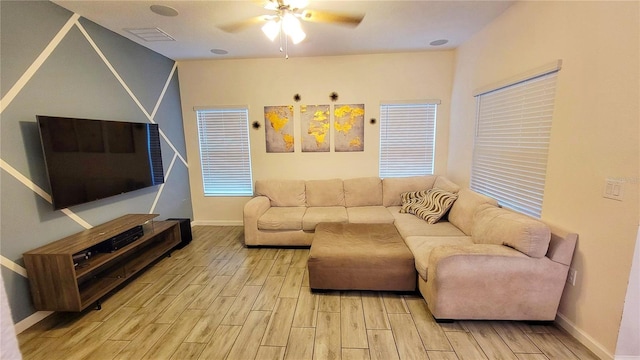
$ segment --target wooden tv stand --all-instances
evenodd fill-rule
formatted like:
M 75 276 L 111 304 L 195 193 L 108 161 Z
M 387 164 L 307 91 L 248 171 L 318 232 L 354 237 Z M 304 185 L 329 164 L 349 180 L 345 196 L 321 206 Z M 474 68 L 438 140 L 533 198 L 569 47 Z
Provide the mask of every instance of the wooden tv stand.
M 152 221 L 158 214 L 129 214 L 90 229 L 80 232 L 23 254 L 29 280 L 34 305 L 37 310 L 64 311 L 81 311 L 94 304 L 100 309 L 100 299 L 105 295 L 175 247 L 181 242 L 179 221 Z M 82 254 L 93 249 L 99 244 L 141 224 L 145 234 L 127 245 L 112 252 L 102 252 L 94 253 L 87 259 L 74 260 L 74 255 Z

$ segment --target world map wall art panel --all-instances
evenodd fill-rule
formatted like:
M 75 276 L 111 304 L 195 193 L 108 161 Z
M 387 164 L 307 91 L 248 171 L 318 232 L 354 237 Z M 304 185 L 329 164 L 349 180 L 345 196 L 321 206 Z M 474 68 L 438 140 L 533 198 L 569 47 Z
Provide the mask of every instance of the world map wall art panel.
M 346 104 L 344 105 L 335 105 L 334 110 L 334 118 L 335 152 L 351 152 L 364 151 L 364 104 Z
M 287 106 L 265 106 L 264 109 L 266 146 L 266 153 L 279 153 L 294 152 L 293 118 L 293 108 L 292 104 Z
M 302 148 L 302 152 L 330 152 L 330 105 L 301 105 L 300 109 Z

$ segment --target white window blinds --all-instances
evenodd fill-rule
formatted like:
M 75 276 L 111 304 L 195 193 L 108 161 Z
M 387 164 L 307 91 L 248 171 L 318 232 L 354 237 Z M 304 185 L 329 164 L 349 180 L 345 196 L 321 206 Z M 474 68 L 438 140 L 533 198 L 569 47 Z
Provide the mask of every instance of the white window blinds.
M 380 108 L 380 143 L 379 176 L 383 178 L 433 174 L 433 170 L 437 105 L 439 101 L 430 103 L 408 104 L 382 104 Z
M 489 92 L 477 96 L 477 125 L 474 148 L 471 181 L 470 188 L 497 199 L 502 206 L 536 217 L 540 217 L 542 206 L 544 189 L 557 74 L 558 70 Z
M 229 108 L 225 109 L 214 109 L 196 110 L 197 116 L 200 150 L 204 192 L 204 196 L 253 196 L 253 189 L 248 130 L 248 110 L 244 108 Z

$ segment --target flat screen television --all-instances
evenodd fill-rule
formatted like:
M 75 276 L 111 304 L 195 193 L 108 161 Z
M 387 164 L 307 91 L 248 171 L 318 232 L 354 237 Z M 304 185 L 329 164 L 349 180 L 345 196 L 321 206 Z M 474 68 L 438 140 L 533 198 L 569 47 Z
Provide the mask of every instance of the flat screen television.
M 164 183 L 158 124 L 83 119 L 36 115 L 54 209 L 60 209 Z

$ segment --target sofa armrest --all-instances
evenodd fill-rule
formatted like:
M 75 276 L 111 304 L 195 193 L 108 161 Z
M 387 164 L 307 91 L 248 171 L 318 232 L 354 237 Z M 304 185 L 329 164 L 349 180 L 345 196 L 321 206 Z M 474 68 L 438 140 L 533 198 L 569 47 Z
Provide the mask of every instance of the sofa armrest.
M 425 296 L 431 311 L 436 318 L 465 319 L 554 320 L 566 278 L 568 266 L 553 261 L 546 257 L 532 258 L 514 249 L 502 245 L 484 244 L 445 246 L 435 248 L 430 254 Z
M 265 196 L 256 196 L 248 201 L 243 208 L 243 217 L 244 229 L 245 245 L 257 245 L 258 243 L 257 239 L 258 235 L 258 220 L 271 206 L 269 198 Z
M 555 262 L 570 266 L 577 242 L 578 234 L 569 232 L 554 225 L 547 223 L 551 230 L 551 237 L 549 247 L 546 256 Z
M 464 274 L 468 274 L 474 277 L 482 273 L 498 275 L 501 272 L 512 272 L 514 264 L 509 264 L 509 268 L 505 268 L 506 262 L 523 263 L 532 258 L 514 249 L 502 245 L 488 244 L 473 244 L 471 245 L 458 245 L 437 247 L 431 252 L 429 260 L 428 281 L 447 279 L 453 277 L 454 282 Z

